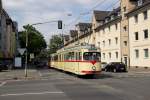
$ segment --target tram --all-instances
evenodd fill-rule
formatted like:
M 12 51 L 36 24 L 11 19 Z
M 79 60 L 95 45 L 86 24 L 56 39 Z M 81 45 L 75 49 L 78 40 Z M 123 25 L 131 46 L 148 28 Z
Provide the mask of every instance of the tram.
M 79 45 L 77 46 L 65 48 L 62 49 L 57 51 L 57 53 L 51 55 L 50 67 L 54 68 L 68 72 L 73 73 L 80 76 L 85 75 L 93 75 L 100 74 L 101 70 L 100 53 L 99 51 L 95 46 L 91 45 Z

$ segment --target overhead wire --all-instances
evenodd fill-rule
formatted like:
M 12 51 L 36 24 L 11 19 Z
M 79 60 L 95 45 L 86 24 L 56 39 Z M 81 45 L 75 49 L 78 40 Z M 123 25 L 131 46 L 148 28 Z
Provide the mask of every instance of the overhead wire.
M 112 4 L 104 10 L 106 11 L 112 7 L 113 9 L 114 7 L 115 6 L 119 3 L 117 2 L 121 3 L 119 1 L 121 0 L 117 0 L 116 2 Z M 88 44 L 89 44 L 91 36 L 89 36 L 88 39 Z M 110 11 L 110 13 L 111 13 L 111 12 Z
M 94 9 L 103 4 L 108 0 L 103 0 L 101 1 L 100 1 L 93 7 L 87 11 L 79 14 L 77 18 L 73 21 L 66 25 L 67 26 L 69 26 L 75 23 L 83 16 L 90 14 Z

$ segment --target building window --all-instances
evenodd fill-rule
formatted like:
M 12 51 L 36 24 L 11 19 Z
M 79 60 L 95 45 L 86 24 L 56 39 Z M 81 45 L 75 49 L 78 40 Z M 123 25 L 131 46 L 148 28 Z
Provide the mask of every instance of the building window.
M 100 47 L 100 42 L 98 42 L 98 46 Z
M 149 49 L 144 49 L 144 57 L 147 58 L 149 57 Z
M 109 57 L 111 60 L 111 53 L 109 53 Z
M 148 15 L 147 11 L 145 11 L 143 12 L 144 18 L 144 20 L 148 19 Z
M 136 15 L 134 16 L 135 22 L 136 23 L 138 23 L 138 15 Z
M 108 28 L 110 33 L 110 26 Z
M 105 29 L 103 29 L 103 34 L 105 34 Z
M 135 32 L 135 40 L 138 40 L 139 39 L 138 32 Z
M 118 28 L 118 24 L 115 24 L 116 31 Z
M 123 7 L 123 11 L 126 12 L 126 7 Z
M 124 41 L 124 46 L 127 46 L 127 41 Z
M 127 27 L 125 27 L 127 26 L 123 27 L 124 32 L 128 31 L 127 30 Z
M 143 4 L 143 0 L 138 0 L 137 4 L 138 2 L 138 6 L 141 6 Z
M 109 41 L 109 45 L 111 45 L 111 39 L 107 40 Z
M 103 46 L 105 46 L 105 41 L 103 41 Z
M 116 57 L 118 60 L 118 52 L 116 52 Z
M 118 38 L 116 36 L 115 41 L 115 43 L 118 44 Z
M 144 30 L 144 39 L 148 39 L 148 30 L 146 30 L 148 29 Z
M 135 52 L 135 57 L 138 58 L 139 58 L 139 50 L 136 49 Z
M 103 57 L 105 60 L 105 53 L 103 53 Z

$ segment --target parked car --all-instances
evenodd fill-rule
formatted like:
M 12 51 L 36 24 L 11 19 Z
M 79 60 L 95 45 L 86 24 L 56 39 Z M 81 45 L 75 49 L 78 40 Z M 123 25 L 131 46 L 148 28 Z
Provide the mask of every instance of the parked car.
M 3 67 L 1 63 L 0 64 L 0 70 L 1 72 L 3 68 L 1 67 Z
M 105 66 L 105 71 L 116 72 L 126 72 L 127 71 L 126 66 L 124 63 L 120 62 L 112 62 L 110 63 Z
M 48 66 L 46 61 L 35 61 L 34 64 L 37 68 L 44 68 Z
M 7 63 L 1 62 L 0 63 L 0 71 L 5 70 L 7 70 L 9 66 Z
M 102 62 L 101 65 L 102 71 L 105 71 L 105 68 L 107 64 L 106 62 Z

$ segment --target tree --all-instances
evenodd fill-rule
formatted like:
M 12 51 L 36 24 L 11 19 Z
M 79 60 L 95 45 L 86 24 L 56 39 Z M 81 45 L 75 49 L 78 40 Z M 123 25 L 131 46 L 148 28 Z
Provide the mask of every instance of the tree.
M 63 40 L 61 35 L 53 35 L 50 40 L 49 47 L 49 52 L 50 54 L 55 53 L 57 53 L 55 52 L 63 46 Z
M 26 33 L 28 33 L 28 45 L 27 49 L 29 53 L 35 53 L 33 54 L 38 55 L 41 51 L 42 50 L 46 48 L 47 47 L 46 42 L 42 34 L 31 25 L 27 25 L 23 27 L 26 31 L 23 31 L 19 32 L 19 37 L 21 48 L 26 48 Z

